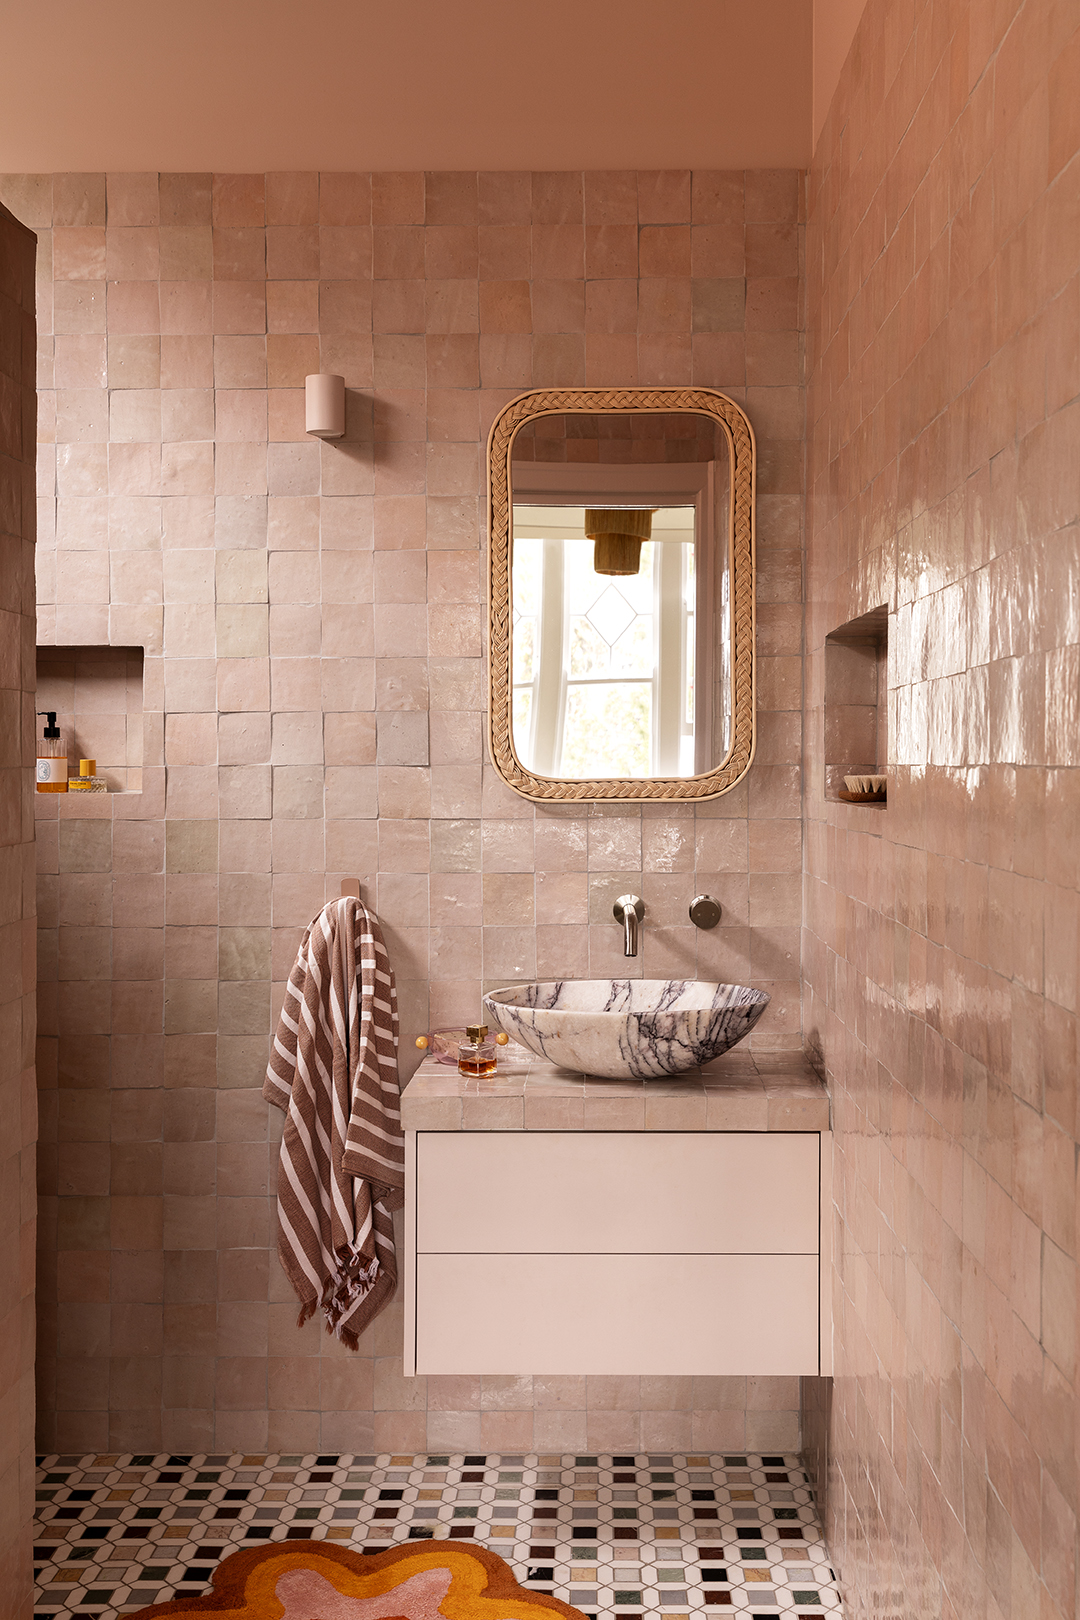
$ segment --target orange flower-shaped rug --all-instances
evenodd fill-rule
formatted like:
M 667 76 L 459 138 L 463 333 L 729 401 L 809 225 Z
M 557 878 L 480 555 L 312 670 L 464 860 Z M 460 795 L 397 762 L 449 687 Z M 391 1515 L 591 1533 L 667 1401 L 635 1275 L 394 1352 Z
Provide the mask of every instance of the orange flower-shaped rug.
M 580 1612 L 549 1595 L 529 1591 L 519 1585 L 508 1565 L 497 1555 L 480 1548 L 465 1548 L 440 1541 L 402 1547 L 367 1556 L 323 1542 L 309 1541 L 302 1544 L 284 1543 L 238 1552 L 223 1560 L 215 1573 L 212 1593 L 143 1608 L 128 1620 L 293 1620 L 553 1620 L 553 1613 L 574 1620 L 581 1620 Z

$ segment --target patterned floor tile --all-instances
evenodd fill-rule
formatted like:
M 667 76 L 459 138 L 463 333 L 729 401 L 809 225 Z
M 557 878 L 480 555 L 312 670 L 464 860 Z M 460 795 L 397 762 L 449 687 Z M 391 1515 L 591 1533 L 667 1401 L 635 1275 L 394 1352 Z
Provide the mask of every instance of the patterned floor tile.
M 744 1614 L 760 1620 L 839 1620 L 842 1606 L 805 1473 L 797 1455 L 319 1455 L 159 1455 L 104 1455 L 40 1457 L 35 1550 L 35 1620 L 114 1620 L 147 1605 L 206 1589 L 218 1560 L 238 1548 L 275 1540 L 330 1539 L 372 1553 L 411 1539 L 450 1538 L 486 1545 L 509 1561 L 519 1580 L 561 1598 L 595 1619 L 690 1620 L 690 1611 L 703 1611 L 701 1620 Z

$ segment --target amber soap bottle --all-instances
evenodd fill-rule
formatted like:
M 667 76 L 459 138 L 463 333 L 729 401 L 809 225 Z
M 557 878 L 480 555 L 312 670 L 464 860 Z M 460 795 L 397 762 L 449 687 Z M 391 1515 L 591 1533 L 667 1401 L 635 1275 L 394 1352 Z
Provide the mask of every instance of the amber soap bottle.
M 56 711 L 39 711 L 47 721 L 37 747 L 36 780 L 36 790 L 40 793 L 66 793 L 68 789 L 68 763 L 62 742 L 60 729 L 56 723 Z

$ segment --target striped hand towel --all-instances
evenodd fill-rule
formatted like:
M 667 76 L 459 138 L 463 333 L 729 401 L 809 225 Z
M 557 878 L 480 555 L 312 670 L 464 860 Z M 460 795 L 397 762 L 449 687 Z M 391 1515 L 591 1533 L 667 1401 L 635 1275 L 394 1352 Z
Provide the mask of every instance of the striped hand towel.
M 392 1295 L 398 1281 L 390 1211 L 404 1203 L 404 1143 L 400 1124 L 397 1064 L 398 1022 L 393 974 L 376 918 L 354 897 L 327 904 L 307 929 L 291 973 L 263 1089 L 264 1098 L 285 1111 L 278 1186 L 279 1256 L 302 1306 L 297 1323 L 305 1323 L 321 1305 L 328 1331 L 356 1350 L 360 1334 Z

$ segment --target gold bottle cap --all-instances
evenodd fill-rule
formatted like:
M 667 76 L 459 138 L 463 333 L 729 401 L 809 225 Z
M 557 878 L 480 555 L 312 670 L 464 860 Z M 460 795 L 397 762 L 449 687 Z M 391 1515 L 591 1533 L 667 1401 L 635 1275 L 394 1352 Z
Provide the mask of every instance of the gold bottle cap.
M 488 1026 L 480 1024 L 466 1026 L 466 1034 L 469 1041 L 473 1043 L 478 1043 L 485 1039 L 488 1033 Z
M 93 777 L 96 773 L 96 759 L 80 759 L 79 770 L 80 777 Z

